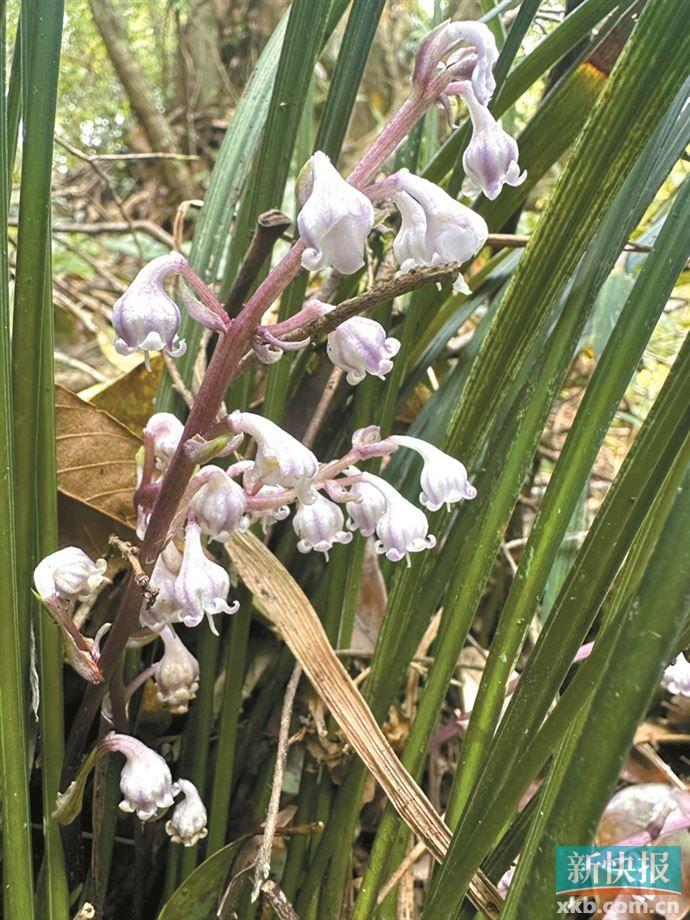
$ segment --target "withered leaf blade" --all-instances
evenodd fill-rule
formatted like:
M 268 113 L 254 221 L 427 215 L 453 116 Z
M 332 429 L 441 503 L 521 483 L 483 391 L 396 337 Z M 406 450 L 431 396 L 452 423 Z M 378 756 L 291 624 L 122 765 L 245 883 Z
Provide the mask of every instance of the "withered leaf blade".
M 129 526 L 135 525 L 133 498 L 136 483 L 135 456 L 141 444 L 139 438 L 105 411 L 97 409 L 66 388 L 56 386 L 56 435 L 58 486 L 60 491 Z
M 257 537 L 249 533 L 233 533 L 226 548 L 242 580 L 259 601 L 302 667 L 317 692 L 326 704 L 354 749 L 384 790 L 390 801 L 407 825 L 438 861 L 443 859 L 451 840 L 451 832 L 395 754 L 365 701 L 331 646 L 316 613 L 305 594 L 289 573 Z M 498 917 L 502 900 L 492 883 L 479 871 L 470 886 L 470 895 L 476 907 L 487 917 Z

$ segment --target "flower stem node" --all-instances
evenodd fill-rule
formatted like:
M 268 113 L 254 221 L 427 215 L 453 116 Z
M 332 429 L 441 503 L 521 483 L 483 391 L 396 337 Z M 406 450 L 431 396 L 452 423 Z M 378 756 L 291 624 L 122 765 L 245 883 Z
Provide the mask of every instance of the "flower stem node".
M 189 848 L 207 836 L 207 811 L 195 786 L 189 780 L 181 779 L 175 784 L 174 793 L 182 792 L 184 797 L 175 807 L 171 818 L 166 823 L 165 828 L 174 843 L 181 844 Z
M 320 151 L 316 151 L 304 167 L 298 181 L 298 194 L 302 208 L 298 218 L 298 226 L 301 238 L 307 247 L 302 256 L 302 266 L 309 271 L 315 271 L 329 265 L 342 274 L 351 275 L 363 267 L 366 239 L 374 224 L 374 208 L 366 196 L 343 179 L 333 166 L 328 156 Z
M 149 355 L 150 351 L 165 351 L 173 357 L 180 357 L 186 350 L 186 343 L 177 336 L 180 320 L 180 310 L 164 289 L 164 283 L 168 276 L 181 274 L 186 266 L 186 260 L 180 253 L 172 252 L 153 260 L 140 271 L 123 295 L 114 303 L 112 320 L 116 335 L 114 346 L 119 354 L 128 355 L 138 350 L 143 351 L 147 366 L 150 370 Z
M 101 744 L 103 749 L 109 752 L 117 751 L 126 757 L 126 762 L 120 774 L 120 789 L 124 798 L 119 806 L 122 811 L 135 813 L 141 821 L 146 821 L 156 816 L 159 810 L 173 806 L 173 786 L 170 771 L 166 762 L 163 758 L 140 741 L 132 736 L 111 732 L 103 738 Z

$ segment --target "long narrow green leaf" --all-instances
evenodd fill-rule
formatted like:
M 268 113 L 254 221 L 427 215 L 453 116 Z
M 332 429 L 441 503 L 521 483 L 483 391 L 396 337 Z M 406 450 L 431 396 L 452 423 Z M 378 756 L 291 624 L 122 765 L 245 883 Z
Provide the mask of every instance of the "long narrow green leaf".
M 687 458 L 688 427 L 690 422 L 686 382 L 690 367 L 690 340 L 686 340 L 678 359 L 596 517 L 521 677 L 520 684 L 510 703 L 486 762 L 483 776 L 457 826 L 455 838 L 464 842 L 447 861 L 441 872 L 446 882 L 464 891 L 482 858 L 499 835 L 526 784 L 511 781 L 517 769 L 522 777 L 533 761 L 516 765 L 517 757 L 531 748 L 531 742 L 571 665 L 573 658 L 603 601 L 616 573 L 658 492 L 679 458 Z M 542 765 L 537 761 L 535 771 Z
M 690 252 L 690 182 L 686 182 L 679 194 L 619 319 L 588 387 L 549 484 L 501 615 L 482 677 L 478 694 L 463 745 L 449 810 L 456 816 L 467 800 L 481 769 L 487 747 L 499 718 L 508 679 L 517 659 L 558 549 L 587 477 L 625 390 Z
M 15 544 L 15 474 L 13 450 L 9 289 L 9 263 L 7 234 L 9 170 L 6 97 L 5 88 L 6 9 L 4 1 L 0 6 L 0 375 L 3 397 L 0 401 L 0 568 L 4 576 L 0 580 L 0 624 L 5 652 L 3 669 L 0 675 L 0 705 L 3 709 L 0 724 L 0 776 L 2 780 L 3 907 L 5 916 L 33 917 L 33 881 L 25 726 L 26 706 L 23 692 L 24 670 L 20 649 L 19 625 L 26 608 L 21 607 L 21 596 L 18 589 Z
M 530 916 L 545 916 L 553 910 L 552 855 L 556 844 L 568 841 L 586 844 L 591 841 L 607 800 L 613 790 L 621 764 L 664 668 L 674 650 L 676 640 L 690 612 L 690 542 L 687 537 L 690 521 L 690 475 L 686 475 L 684 483 L 674 496 L 675 500 L 661 534 L 651 530 L 640 553 L 649 552 L 650 558 L 638 589 L 625 604 L 619 627 L 611 641 L 607 667 L 600 669 L 596 688 L 558 754 L 549 776 L 539 812 L 522 853 L 503 914 L 509 920 Z M 581 783 L 584 770 L 588 781 Z

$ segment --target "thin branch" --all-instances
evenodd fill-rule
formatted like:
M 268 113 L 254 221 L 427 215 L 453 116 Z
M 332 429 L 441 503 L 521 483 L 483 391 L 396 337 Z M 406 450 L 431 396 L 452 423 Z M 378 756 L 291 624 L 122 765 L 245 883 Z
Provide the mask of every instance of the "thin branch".
M 256 868 L 254 886 L 251 898 L 252 902 L 257 899 L 269 874 L 272 848 L 277 823 L 280 799 L 283 781 L 284 769 L 288 751 L 289 729 L 295 696 L 302 672 L 301 664 L 297 663 L 287 686 L 282 708 L 275 768 L 270 800 L 265 823 L 263 836 L 256 861 Z
M 308 427 L 302 439 L 303 444 L 307 447 L 312 448 L 314 444 L 319 431 L 328 413 L 340 383 L 344 375 L 342 370 L 338 367 L 334 367 L 324 388 L 323 393 L 309 423 Z
M 144 152 L 140 153 L 90 154 L 91 161 L 135 161 L 156 160 L 165 159 L 169 160 L 192 161 L 200 160 L 201 156 L 195 155 L 167 152 Z
M 285 894 L 273 880 L 267 880 L 261 887 L 261 893 L 279 920 L 299 920 L 299 916 L 295 911 Z
M 168 249 L 173 249 L 173 237 L 153 222 L 148 220 L 139 219 L 130 221 L 130 223 L 113 221 L 93 222 L 86 222 L 82 223 L 77 221 L 59 220 L 53 222 L 52 228 L 55 233 L 81 233 L 87 235 L 114 234 L 130 233 L 132 230 L 143 233 L 164 244 Z M 15 227 L 19 224 L 17 217 L 10 217 L 7 222 L 9 226 Z
M 115 535 L 111 535 L 108 542 L 110 546 L 116 549 L 129 563 L 132 569 L 134 576 L 134 581 L 140 590 L 147 603 L 147 606 L 151 606 L 155 600 L 158 594 L 158 589 L 151 586 L 149 579 L 142 566 L 139 557 L 139 549 L 127 541 L 124 541 Z
M 194 401 L 194 395 L 187 387 L 177 367 L 175 362 L 167 352 L 163 352 L 163 358 L 166 369 L 171 379 L 172 386 L 182 398 L 188 409 L 192 408 Z
M 291 224 L 290 218 L 278 209 L 273 209 L 259 215 L 254 233 L 236 276 L 235 280 L 226 300 L 225 307 L 227 312 L 231 317 L 237 315 L 243 304 L 244 300 L 256 278 L 263 264 L 270 254 L 276 242 Z

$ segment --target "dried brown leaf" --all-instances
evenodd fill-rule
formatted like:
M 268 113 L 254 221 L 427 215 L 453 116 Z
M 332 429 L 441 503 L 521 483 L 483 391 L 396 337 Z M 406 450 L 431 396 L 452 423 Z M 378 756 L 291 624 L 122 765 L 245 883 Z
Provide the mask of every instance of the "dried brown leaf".
M 243 581 L 258 600 L 303 668 L 315 689 L 323 699 L 354 749 L 377 780 L 404 821 L 438 861 L 443 859 L 451 840 L 451 832 L 396 756 L 362 696 L 330 645 L 317 615 L 306 596 L 285 568 L 254 535 L 235 533 L 225 546 Z M 479 871 L 470 887 L 470 897 L 486 917 L 497 918 L 502 900 L 490 881 Z
M 155 408 L 155 401 L 163 368 L 163 360 L 158 354 L 151 358 L 151 373 L 147 370 L 143 361 L 130 370 L 115 379 L 104 384 L 97 384 L 79 393 L 80 397 L 99 409 L 103 409 L 138 435 L 141 434 Z
M 142 442 L 131 431 L 106 412 L 94 407 L 66 388 L 58 386 L 56 390 L 56 433 L 58 485 L 61 492 L 131 527 L 135 524 L 133 498 L 136 482 L 135 455 Z

